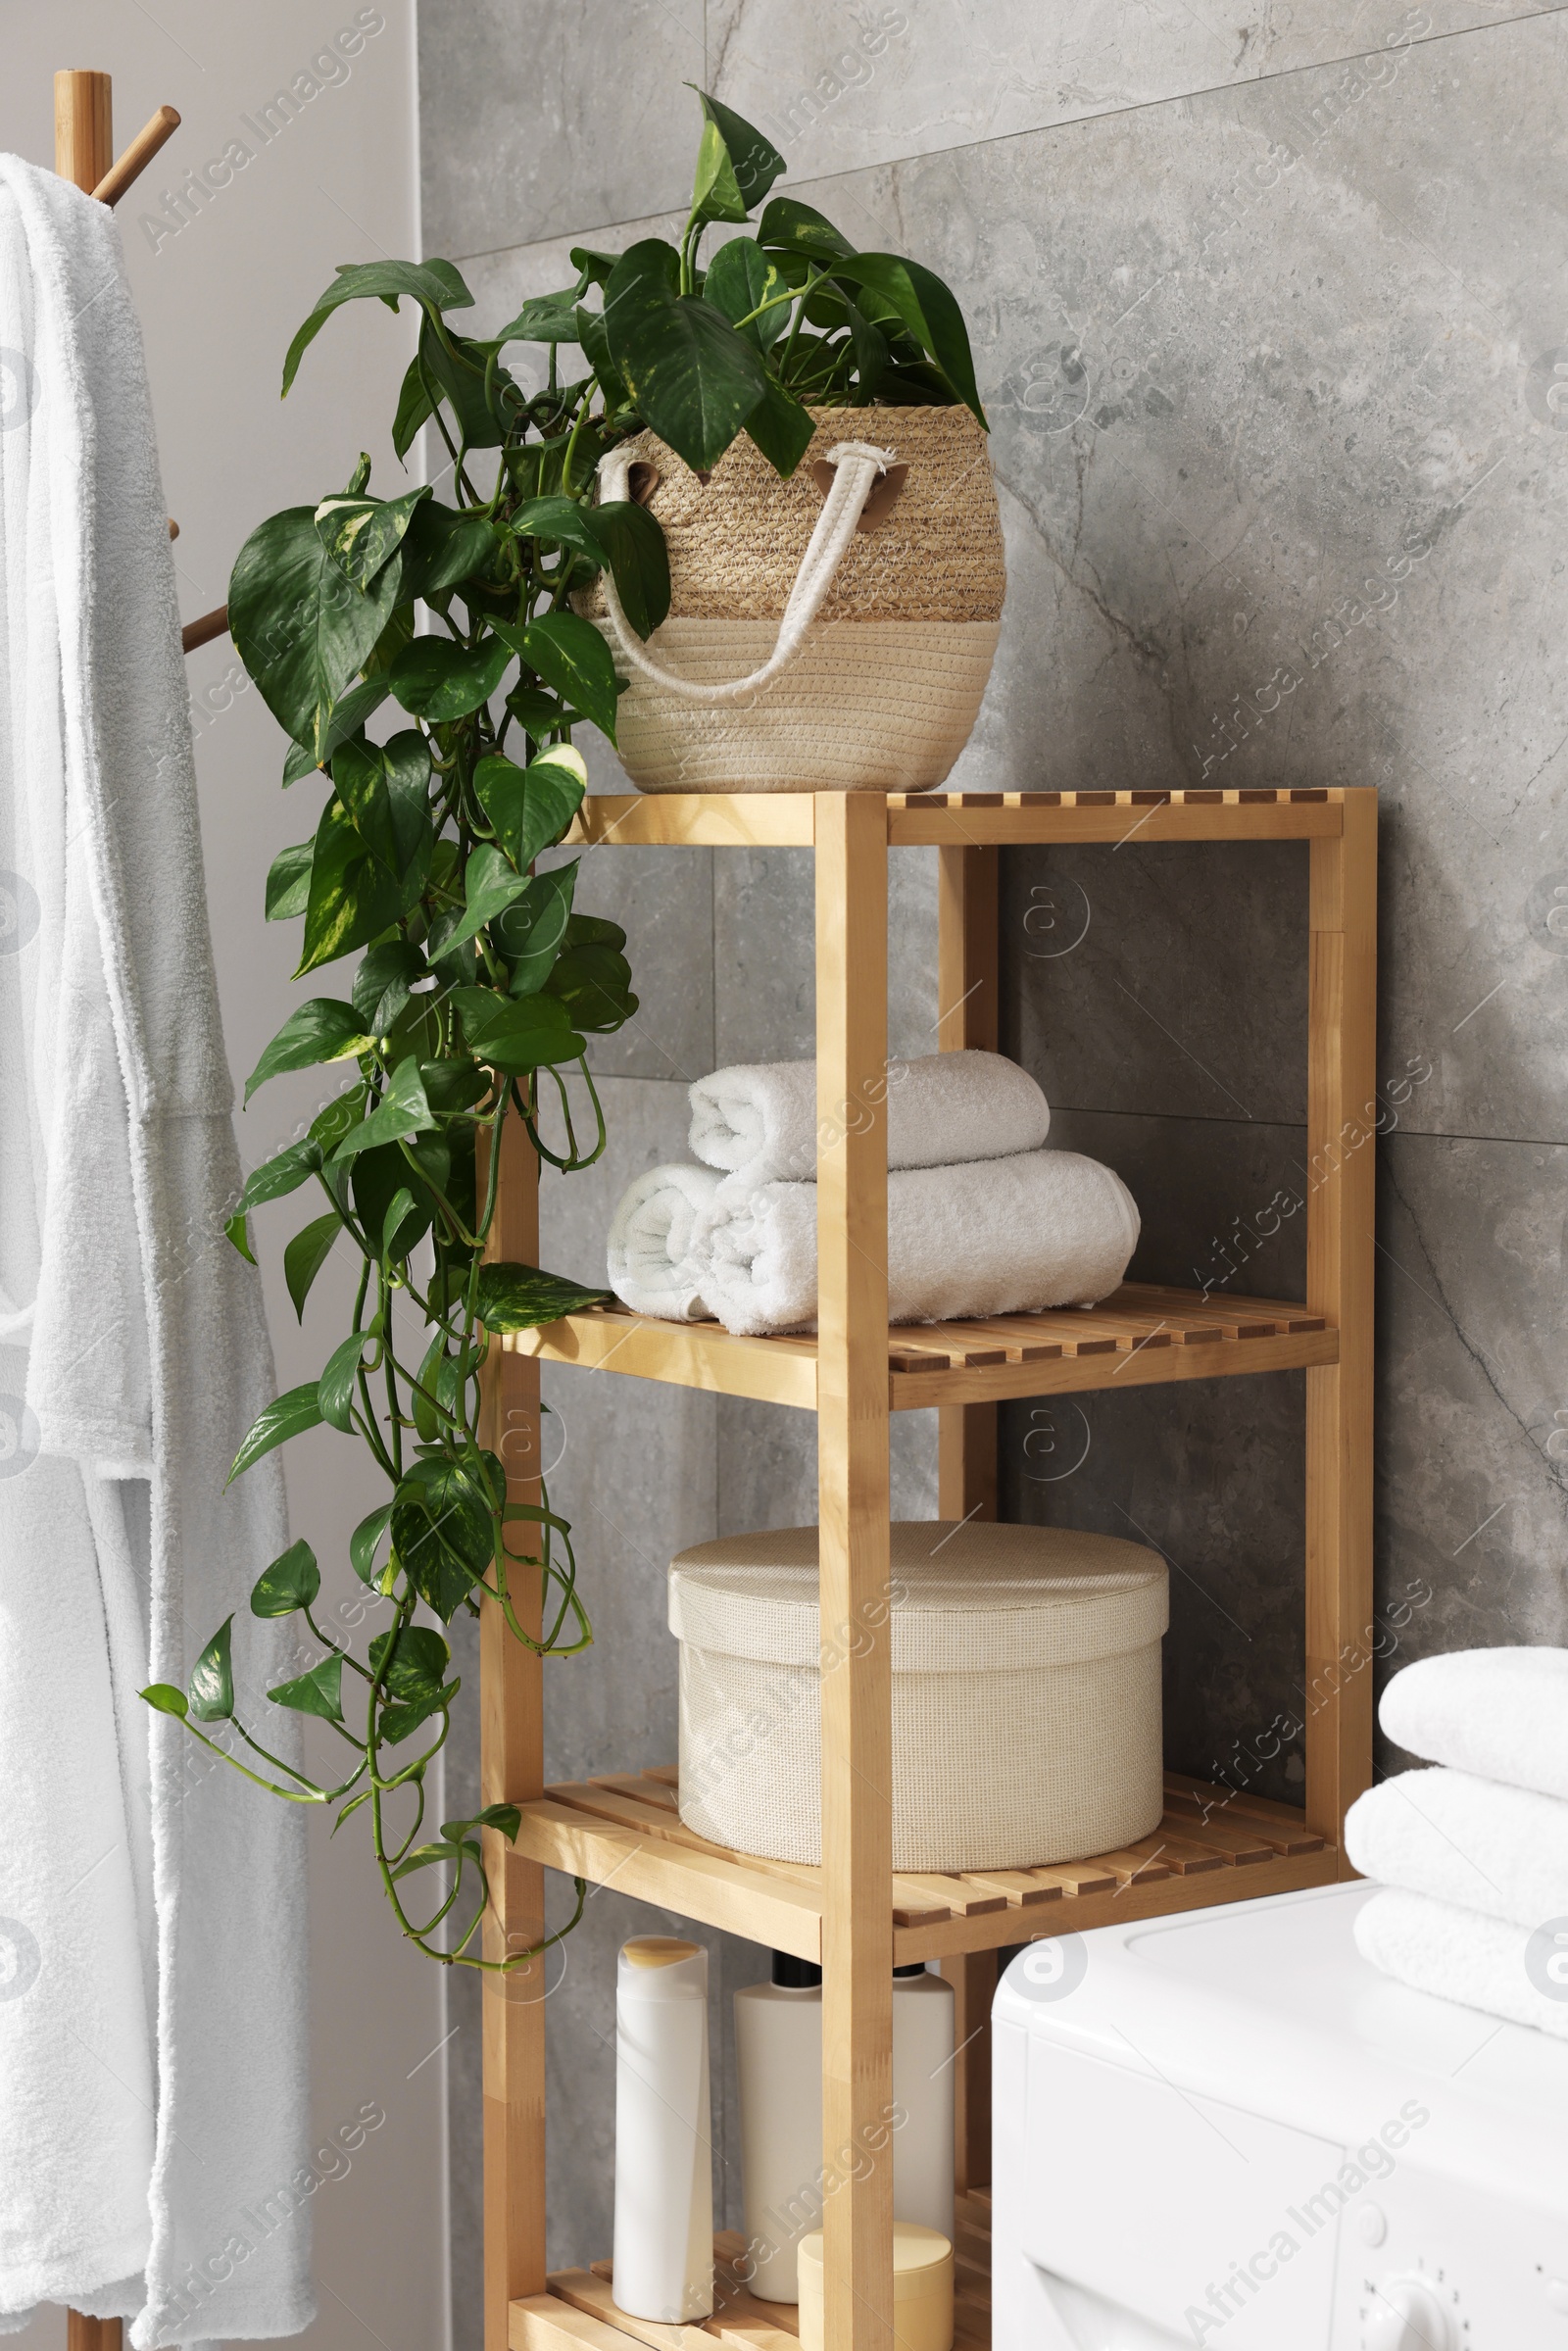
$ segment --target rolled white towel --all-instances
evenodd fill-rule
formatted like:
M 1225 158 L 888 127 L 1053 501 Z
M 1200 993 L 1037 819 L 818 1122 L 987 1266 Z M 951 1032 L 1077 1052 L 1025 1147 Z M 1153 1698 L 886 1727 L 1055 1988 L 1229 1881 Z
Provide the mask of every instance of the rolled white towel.
M 1098 1301 L 1118 1286 L 1137 1242 L 1140 1215 L 1125 1186 L 1111 1170 L 1075 1152 L 1042 1151 L 998 1159 L 897 1172 L 889 1177 L 889 1309 L 892 1322 L 947 1319 Z M 732 1332 L 753 1336 L 814 1323 L 817 1314 L 816 1186 L 773 1181 L 748 1193 L 732 1178 L 718 1192 L 693 1246 L 703 1261 L 702 1290 L 710 1310 Z
M 1556 1922 L 1544 1922 L 1533 1929 L 1398 1888 L 1380 1890 L 1355 1912 L 1353 1935 L 1362 1956 L 1388 1976 L 1410 1987 L 1568 2039 L 1568 1924 L 1559 1938 Z
M 1049 1134 L 1050 1109 L 1039 1084 L 1016 1064 L 997 1053 L 968 1050 L 892 1061 L 870 1097 L 845 1103 L 832 1114 L 836 1122 L 858 1129 L 885 1111 L 889 1169 L 918 1168 L 1009 1156 L 1040 1149 Z M 807 1060 L 728 1067 L 691 1084 L 690 1147 L 698 1158 L 754 1188 L 771 1181 L 814 1181 L 817 1139 L 816 1063 Z
M 710 1206 L 721 1180 L 711 1169 L 669 1163 L 653 1168 L 636 1179 L 620 1200 L 611 1225 L 607 1248 L 610 1287 L 634 1311 L 664 1319 L 692 1321 L 710 1314 L 701 1296 L 701 1267 L 692 1248 L 701 1219 Z
M 1443 1767 L 1396 1774 L 1366 1792 L 1351 1806 L 1345 1823 L 1345 1849 L 1354 1868 L 1369 1879 L 1533 1928 L 1551 1917 L 1568 1917 L 1568 1802 Z
M 1568 1799 L 1568 1649 L 1542 1646 L 1471 1649 L 1414 1661 L 1392 1679 L 1381 1700 L 1380 1719 L 1389 1738 L 1407 1751 L 1439 1764 Z

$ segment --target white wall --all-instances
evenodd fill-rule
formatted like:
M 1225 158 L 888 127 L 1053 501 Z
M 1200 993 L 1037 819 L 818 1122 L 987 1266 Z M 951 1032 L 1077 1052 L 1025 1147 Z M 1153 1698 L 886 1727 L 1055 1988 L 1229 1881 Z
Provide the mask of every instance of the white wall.
M 112 72 L 118 147 L 165 101 L 181 112 L 182 128 L 119 209 L 127 260 L 142 316 L 170 511 L 181 524 L 176 559 L 186 619 L 223 602 L 232 556 L 260 517 L 341 486 L 363 446 L 374 456 L 378 482 L 396 469 L 385 431 L 412 343 L 412 324 L 378 308 L 336 318 L 313 350 L 286 405 L 277 396 L 286 341 L 339 263 L 418 252 L 413 0 L 270 0 L 264 10 L 232 0 L 158 0 L 155 11 L 116 0 L 60 0 L 49 10 L 8 11 L 0 103 L 0 146 L 52 165 L 52 73 L 63 64 Z M 331 1848 L 314 1823 L 312 1893 L 313 2069 L 317 2127 L 322 2135 L 373 2101 L 387 2116 L 342 2176 L 319 2189 L 315 2214 L 321 2315 L 305 2339 L 317 2351 L 428 2351 L 446 2340 L 443 2055 L 444 2013 L 437 1971 L 402 1948 L 352 1825 Z M 276 849 L 313 829 L 319 797 L 309 785 L 279 792 L 283 738 L 253 690 L 232 691 L 241 675 L 226 638 L 191 657 L 203 826 L 219 975 L 231 1067 L 242 1078 L 285 1013 L 298 926 L 263 926 L 262 879 Z M 319 1438 L 289 1464 L 294 1531 L 309 1534 L 326 1567 L 376 1494 L 346 1441 Z M 282 1241 L 293 1228 L 284 1209 L 260 1220 L 281 1386 L 315 1375 L 330 1346 L 342 1299 L 316 1301 L 302 1336 L 277 1272 Z M 267 145 L 243 123 L 357 19 L 380 23 L 353 58 Z M 239 139 L 252 157 L 185 226 L 157 238 L 142 225 L 166 190 Z M 253 1166 L 314 1103 L 305 1083 L 293 1099 L 275 1085 L 239 1124 L 243 1160 Z M 56 2351 L 65 2323 L 53 2312 L 17 2339 L 22 2351 Z

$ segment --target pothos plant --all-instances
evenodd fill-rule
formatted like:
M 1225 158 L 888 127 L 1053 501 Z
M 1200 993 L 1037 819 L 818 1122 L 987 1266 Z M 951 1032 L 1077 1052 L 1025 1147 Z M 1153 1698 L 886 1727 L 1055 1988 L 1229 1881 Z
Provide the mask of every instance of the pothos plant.
M 288 347 L 282 392 L 331 313 L 352 300 L 414 301 L 421 321 L 391 432 L 400 460 L 429 423 L 447 452 L 437 483 L 378 498 L 365 456 L 342 490 L 266 519 L 243 546 L 230 579 L 229 627 L 248 672 L 290 739 L 282 784 L 320 780 L 327 795 L 309 838 L 279 854 L 266 879 L 267 919 L 304 919 L 297 978 L 359 955 L 347 995 L 314 997 L 292 1012 L 258 1061 L 245 1096 L 282 1072 L 336 1065 L 348 1079 L 307 1130 L 249 1176 L 227 1233 L 251 1261 L 250 1211 L 315 1184 L 323 1205 L 283 1248 L 284 1277 L 297 1313 L 336 1248 L 357 1266 L 352 1323 L 318 1377 L 274 1399 L 243 1440 L 230 1480 L 287 1441 L 323 1423 L 367 1446 L 390 1491 L 349 1540 L 351 1568 L 392 1610 L 362 1663 L 317 1622 L 320 1567 L 304 1539 L 266 1568 L 249 1599 L 258 1618 L 301 1617 L 320 1658 L 266 1694 L 272 1705 L 324 1720 L 346 1750 L 342 1778 L 325 1786 L 266 1747 L 237 1717 L 228 1618 L 200 1654 L 185 1690 L 158 1684 L 142 1694 L 273 1795 L 368 1819 L 376 1861 L 402 1933 L 435 1960 L 500 1972 L 525 1966 L 543 1945 L 488 1960 L 475 1945 L 489 1894 L 479 1832 L 516 1836 L 517 1807 L 496 1803 L 422 1841 L 426 1779 L 460 1693 L 440 1625 L 489 1604 L 535 1653 L 571 1656 L 590 1642 L 567 1523 L 548 1503 L 514 1499 L 480 1424 L 480 1375 L 499 1336 L 555 1320 L 607 1295 L 490 1253 L 505 1128 L 515 1120 L 539 1161 L 571 1173 L 603 1152 L 606 1125 L 585 1056 L 588 1037 L 616 1031 L 637 1009 L 620 927 L 573 909 L 578 863 L 535 864 L 569 832 L 587 783 L 573 729 L 590 723 L 614 743 L 617 679 L 604 637 L 568 601 L 608 566 L 628 619 L 645 639 L 669 610 L 663 534 L 638 503 L 591 503 L 597 465 L 610 446 L 646 423 L 703 472 L 745 431 L 785 477 L 812 438 L 808 406 L 961 402 L 981 416 L 963 319 L 947 286 L 913 261 L 857 250 L 818 212 L 780 198 L 701 266 L 703 233 L 713 223 L 746 224 L 785 166 L 768 140 L 706 95 L 693 201 L 679 246 L 644 239 L 619 257 L 574 248 L 575 283 L 534 300 L 494 338 L 466 338 L 450 322 L 473 298 L 450 262 L 342 266 Z M 501 361 L 519 342 L 548 350 L 543 388 L 530 392 Z M 449 1882 L 411 1916 L 407 1881 L 440 1864 Z M 581 1083 L 593 1129 L 581 1137 L 565 1072 Z M 230 1747 L 199 1726 L 227 1724 Z

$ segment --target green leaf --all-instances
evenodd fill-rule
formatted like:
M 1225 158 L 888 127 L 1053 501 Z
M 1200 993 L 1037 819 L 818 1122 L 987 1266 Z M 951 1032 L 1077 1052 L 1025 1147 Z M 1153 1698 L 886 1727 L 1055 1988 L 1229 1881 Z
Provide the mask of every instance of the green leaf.
M 335 1722 L 342 1722 L 341 1687 L 343 1664 L 342 1653 L 335 1652 L 301 1676 L 268 1690 L 268 1696 L 276 1704 Z
M 294 1437 L 319 1425 L 321 1418 L 315 1380 L 287 1392 L 265 1407 L 244 1439 L 224 1485 L 230 1484 L 263 1456 Z
M 518 872 L 526 871 L 543 849 L 561 840 L 576 814 L 586 792 L 587 774 L 580 753 L 567 744 L 544 750 L 524 770 L 503 755 L 492 755 L 478 761 L 473 777 L 475 792 L 505 853 Z
M 342 744 L 332 759 L 332 781 L 362 839 L 382 865 L 401 882 L 429 839 L 428 785 L 431 763 L 428 741 L 420 729 L 402 730 L 383 747 L 356 740 Z
M 384 675 L 376 674 L 353 685 L 334 703 L 326 719 L 318 724 L 318 747 L 296 743 L 292 745 L 282 778 L 285 788 L 324 766 L 339 744 L 358 732 L 386 699 L 389 689 Z
M 471 307 L 473 299 L 456 269 L 445 260 L 418 264 L 387 260 L 375 263 L 340 266 L 335 282 L 324 291 L 291 341 L 284 363 L 282 393 L 286 397 L 304 353 L 333 311 L 348 301 L 377 297 L 397 312 L 401 296 L 411 296 L 428 312 Z
M 749 211 L 740 189 L 722 134 L 710 118 L 703 126 L 694 177 L 691 219 L 709 221 L 746 222 Z
M 413 1587 L 443 1621 L 449 1622 L 463 1599 L 493 1564 L 495 1535 L 490 1505 L 472 1474 L 464 1465 L 436 1457 L 417 1461 L 397 1490 L 391 1514 L 394 1550 Z
M 368 1657 L 371 1671 L 391 1695 L 411 1700 L 441 1692 L 451 1654 L 445 1640 L 430 1627 L 407 1625 L 376 1636 L 369 1644 Z M 384 1521 L 390 1518 L 394 1505 L 388 1504 L 377 1516 Z
M 405 458 L 417 433 L 433 413 L 432 402 L 416 356 L 410 364 L 403 379 L 392 430 L 394 453 L 401 459 Z
M 434 724 L 451 722 L 472 713 L 491 698 L 514 656 L 512 647 L 495 634 L 470 649 L 444 637 L 427 636 L 415 639 L 395 661 L 389 674 L 393 694 L 406 710 Z
M 608 1035 L 622 1026 L 636 1011 L 640 1000 L 630 991 L 631 966 L 619 952 L 607 944 L 585 942 L 563 947 L 544 984 L 549 993 L 560 998 L 566 1006 L 574 1027 L 586 1032 Z
M 548 545 L 568 547 L 589 558 L 596 565 L 604 561 L 604 551 L 594 529 L 591 511 L 576 500 L 560 494 L 526 500 L 514 512 L 509 526 L 514 536 L 541 539 Z
M 541 1326 L 609 1299 L 609 1292 L 583 1286 L 522 1263 L 495 1262 L 484 1265 L 478 1274 L 475 1311 L 479 1321 L 492 1332 L 504 1333 Z
M 770 378 L 765 396 L 751 413 L 745 430 L 782 478 L 789 478 L 804 456 L 816 428 L 810 416 L 778 382 Z
M 382 1255 L 385 1262 L 394 1264 L 404 1259 L 433 1222 L 434 1204 L 427 1200 L 416 1200 L 412 1190 L 405 1186 L 400 1188 L 387 1207 L 380 1235 Z
M 318 1383 L 318 1396 L 321 1419 L 342 1433 L 350 1433 L 353 1424 L 351 1412 L 357 1378 L 366 1349 L 374 1343 L 375 1332 L 367 1330 L 353 1333 L 332 1351 Z
M 301 956 L 296 977 L 364 946 L 397 919 L 402 899 L 398 883 L 368 849 L 342 801 L 335 794 L 323 809 L 315 845 Z
M 441 1837 L 449 1839 L 461 1838 L 464 1832 L 486 1828 L 497 1829 L 509 1842 L 514 1840 L 520 1825 L 521 1813 L 518 1805 L 507 1803 L 492 1803 L 469 1819 L 455 1820 L 441 1824 Z
M 333 1154 L 333 1165 L 343 1165 L 363 1151 L 432 1129 L 437 1124 L 427 1100 L 417 1059 L 411 1054 L 398 1064 L 379 1102 L 339 1144 Z
M 511 965 L 510 993 L 514 999 L 530 995 L 542 987 L 564 941 L 580 860 L 576 859 L 536 876 L 492 925 L 492 939 Z
M 858 403 L 863 406 L 874 400 L 888 363 L 889 354 L 887 341 L 880 328 L 865 317 L 859 305 L 845 298 L 855 360 Z
M 375 1553 L 389 1527 L 391 1516 L 391 1504 L 387 1503 L 370 1512 L 356 1528 L 351 1536 L 349 1545 L 351 1565 L 362 1583 L 370 1586 L 375 1580 Z M 372 1661 L 375 1645 L 371 1643 Z
M 231 1245 L 242 1257 L 254 1267 L 258 1263 L 251 1243 L 247 1219 L 242 1212 L 236 1212 L 226 1220 L 223 1230 Z
M 659 240 L 642 240 L 627 250 L 606 287 L 604 318 L 613 362 L 647 421 L 697 472 L 710 470 L 766 392 L 767 379 L 760 355 L 713 307 L 696 296 L 680 296 L 670 286 L 666 258 L 671 250 Z
M 420 334 L 417 352 L 424 371 L 451 406 L 457 421 L 459 443 L 467 449 L 498 447 L 504 438 L 503 426 L 492 412 L 485 392 L 489 352 L 485 347 L 443 331 L 427 314 Z M 498 370 L 498 381 L 511 385 L 513 380 L 505 370 Z
M 451 949 L 484 929 L 513 900 L 522 895 L 529 886 L 527 878 L 515 873 L 502 848 L 485 842 L 470 855 L 465 874 L 466 911 L 450 930 L 442 931 L 439 951 L 444 956 Z
M 958 401 L 969 408 L 983 427 L 987 424 L 976 384 L 968 335 L 958 304 L 943 280 L 917 263 L 887 254 L 856 254 L 834 262 L 833 276 L 852 284 L 867 287 L 890 304 L 906 329 L 936 364 Z
M 431 501 L 416 509 L 403 547 L 403 597 L 430 599 L 476 575 L 485 577 L 493 567 L 497 542 L 495 532 L 485 515 L 468 514 Z
M 170 1684 L 156 1684 L 143 1689 L 138 1694 L 157 1711 L 183 1720 L 188 1716 L 188 1702 L 184 1693 Z
M 789 327 L 793 293 L 786 276 L 752 238 L 735 238 L 718 249 L 709 266 L 703 288 L 704 299 L 718 309 L 760 353 L 770 348 Z
M 612 358 L 603 315 L 579 306 L 576 313 L 577 341 L 599 381 L 608 411 L 627 407 L 630 397 Z M 605 257 L 609 265 L 613 267 L 613 257 Z
M 233 1685 L 231 1655 L 232 1613 L 202 1651 L 191 1673 L 188 1689 L 188 1713 L 203 1722 L 229 1719 L 233 1712 Z
M 478 988 L 454 991 L 454 1003 L 463 1014 L 465 1034 L 471 1051 L 480 1060 L 510 1074 L 576 1060 L 585 1050 L 583 1038 L 575 1032 L 564 1004 L 553 995 L 534 995 L 519 999 L 508 999 Z
M 803 254 L 822 262 L 852 255 L 854 247 L 822 214 L 790 198 L 774 198 L 766 207 L 758 227 L 758 242 L 765 249 Z
M 244 1213 L 257 1206 L 285 1196 L 297 1189 L 322 1166 L 321 1148 L 309 1136 L 298 1143 L 287 1147 L 255 1169 L 246 1182 L 239 1204 L 239 1212 Z
M 619 257 L 587 247 L 575 246 L 569 250 L 568 258 L 572 266 L 578 269 L 583 282 L 602 285 L 606 283 Z
M 321 756 L 323 719 L 374 647 L 392 611 L 398 586 L 395 568 L 387 566 L 366 592 L 353 585 L 333 562 L 316 529 L 313 509 L 297 508 L 275 514 L 258 526 L 241 549 L 230 577 L 228 611 L 231 634 L 244 665 L 287 734 Z
M 385 1040 L 409 1004 L 416 982 L 430 977 L 423 955 L 409 942 L 401 939 L 368 949 L 358 970 L 352 992 L 352 1001 L 368 1031 L 378 1040 Z
M 784 157 L 760 131 L 729 108 L 688 83 L 698 94 L 708 123 L 720 134 L 743 208 L 740 217 L 764 198 L 778 176 L 787 170 Z
M 551 688 L 591 720 L 613 744 L 617 686 L 613 662 L 604 638 L 590 622 L 567 611 L 555 611 L 530 621 L 521 634 L 525 657 Z
M 653 514 L 633 501 L 612 501 L 589 511 L 589 522 L 602 559 L 608 559 L 625 616 L 644 641 L 668 613 L 671 590 L 667 552 L 662 530 Z
M 265 899 L 265 918 L 270 921 L 289 919 L 304 913 L 308 905 L 311 867 L 314 852 L 314 840 L 283 849 L 273 860 L 267 876 Z
M 344 1227 L 340 1216 L 334 1211 L 329 1211 L 295 1234 L 285 1248 L 283 1260 L 286 1285 L 298 1318 L 301 1322 L 309 1293 Z
M 352 495 L 324 499 L 315 512 L 315 525 L 323 546 L 346 577 L 364 590 L 400 548 L 416 507 L 432 495 L 427 485 L 409 492 L 391 502 Z
M 575 310 L 577 289 L 573 288 L 526 300 L 517 316 L 494 338 L 501 347 L 514 340 L 547 344 L 576 341 Z
M 311 1606 L 319 1592 L 320 1580 L 318 1562 L 310 1543 L 303 1539 L 296 1542 L 265 1570 L 251 1592 L 250 1606 L 252 1614 L 260 1618 L 281 1618 Z
M 369 1050 L 374 1040 L 366 1034 L 359 1015 L 352 1005 L 336 1000 L 316 999 L 298 1007 L 287 1019 L 263 1053 L 245 1086 L 245 1102 L 270 1078 L 280 1073 L 351 1057 Z

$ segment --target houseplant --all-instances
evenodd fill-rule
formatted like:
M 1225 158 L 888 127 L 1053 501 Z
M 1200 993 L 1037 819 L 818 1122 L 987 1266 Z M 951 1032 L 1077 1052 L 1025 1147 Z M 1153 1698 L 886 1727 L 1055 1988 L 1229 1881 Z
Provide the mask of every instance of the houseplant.
M 693 206 L 679 249 L 647 239 L 620 258 L 579 249 L 574 286 L 532 302 L 494 339 L 464 338 L 449 321 L 473 299 L 449 262 L 343 267 L 289 346 L 283 391 L 331 312 L 350 300 L 415 301 L 421 323 L 393 426 L 400 458 L 427 422 L 447 451 L 451 503 L 429 486 L 373 496 L 366 458 L 340 492 L 264 520 L 242 548 L 230 582 L 229 624 L 247 669 L 290 739 L 283 784 L 320 777 L 328 791 L 311 838 L 279 855 L 266 881 L 268 919 L 304 919 L 298 977 L 359 955 L 348 992 L 298 1006 L 261 1056 L 245 1095 L 283 1071 L 336 1066 L 347 1081 L 304 1134 L 251 1174 L 227 1230 L 248 1257 L 250 1211 L 316 1182 L 324 1206 L 284 1248 L 284 1274 L 298 1313 L 334 1247 L 345 1244 L 360 1264 L 351 1328 L 317 1378 L 275 1399 L 246 1437 L 230 1475 L 323 1422 L 368 1446 L 391 1491 L 350 1539 L 351 1567 L 392 1609 L 363 1662 L 322 1631 L 314 1612 L 321 1575 L 309 1542 L 298 1541 L 258 1580 L 249 1604 L 258 1617 L 299 1616 L 320 1655 L 268 1699 L 325 1721 L 351 1751 L 342 1781 L 322 1787 L 256 1739 L 237 1717 L 229 1619 L 201 1651 L 186 1690 L 156 1684 L 144 1696 L 274 1795 L 368 1819 L 375 1857 L 402 1933 L 440 1962 L 501 1970 L 526 1966 L 529 1951 L 490 1961 L 473 1948 L 488 1895 L 478 1831 L 516 1835 L 516 1807 L 496 1804 L 421 1842 L 427 1768 L 446 1739 L 458 1690 L 440 1623 L 489 1602 L 518 1639 L 545 1654 L 574 1654 L 591 1639 L 565 1522 L 549 1508 L 508 1500 L 502 1464 L 480 1440 L 480 1376 L 494 1336 L 553 1320 L 605 1295 L 526 1265 L 486 1261 L 505 1124 L 519 1121 L 539 1159 L 568 1173 L 598 1158 L 606 1134 L 584 1052 L 636 1010 L 620 929 L 573 910 L 576 864 L 532 868 L 569 830 L 587 782 L 572 731 L 587 722 L 615 742 L 618 682 L 603 634 L 567 603 L 607 573 L 625 621 L 645 640 L 669 610 L 669 566 L 659 521 L 633 498 L 588 503 L 605 453 L 651 425 L 693 470 L 710 470 L 743 430 L 782 479 L 794 471 L 814 430 L 803 397 L 976 405 L 967 343 L 954 298 L 917 264 L 856 253 L 809 208 L 776 203 L 704 273 L 700 240 L 710 221 L 743 222 L 784 166 L 766 140 L 707 97 Z M 547 380 L 531 395 L 501 361 L 517 341 L 548 349 Z M 541 1579 L 543 1636 L 530 1634 L 514 1607 L 518 1577 Z M 441 1864 L 446 1890 L 411 1917 L 406 1881 Z M 593 1135 L 580 1137 L 564 1071 L 585 1091 Z M 564 380 L 560 355 L 575 346 L 586 370 Z M 416 1349 L 404 1338 L 406 1304 L 422 1326 Z M 357 1689 L 365 1715 L 356 1729 L 344 1701 Z

